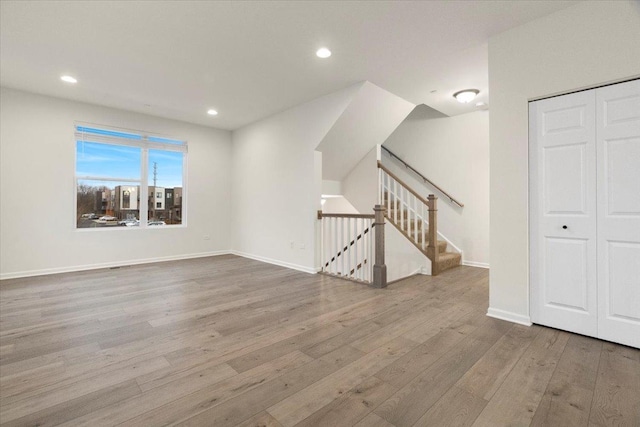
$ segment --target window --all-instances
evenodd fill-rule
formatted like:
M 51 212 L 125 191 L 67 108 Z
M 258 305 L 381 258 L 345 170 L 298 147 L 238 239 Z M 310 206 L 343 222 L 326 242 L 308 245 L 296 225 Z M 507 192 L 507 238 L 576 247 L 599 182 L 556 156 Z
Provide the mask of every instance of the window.
M 75 129 L 76 151 L 76 228 L 99 228 L 123 226 L 135 226 L 145 229 L 151 221 L 169 225 L 178 225 L 184 223 L 184 178 L 186 171 L 187 144 L 183 141 L 150 135 L 135 131 L 127 131 L 76 124 Z M 165 206 L 165 198 L 170 199 L 175 192 L 176 197 L 174 202 Z M 103 218 L 115 218 L 115 220 L 107 220 Z
M 122 191 L 123 197 L 122 208 L 125 209 L 130 209 L 131 207 L 131 203 L 130 199 L 131 191 L 127 190 L 123 190 L 125 191 Z

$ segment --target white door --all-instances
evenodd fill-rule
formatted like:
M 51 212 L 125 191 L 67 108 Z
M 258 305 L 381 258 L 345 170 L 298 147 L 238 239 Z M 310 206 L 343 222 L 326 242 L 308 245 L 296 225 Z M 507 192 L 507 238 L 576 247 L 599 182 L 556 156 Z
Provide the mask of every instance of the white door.
M 629 82 L 597 89 L 597 151 L 598 235 L 598 302 L 599 306 L 598 337 L 640 348 L 640 79 Z
M 597 336 L 598 324 L 597 306 L 596 237 L 596 155 L 595 132 L 595 91 L 586 91 L 530 103 L 530 242 L 531 246 L 530 261 L 531 316 L 533 322 L 591 336 Z

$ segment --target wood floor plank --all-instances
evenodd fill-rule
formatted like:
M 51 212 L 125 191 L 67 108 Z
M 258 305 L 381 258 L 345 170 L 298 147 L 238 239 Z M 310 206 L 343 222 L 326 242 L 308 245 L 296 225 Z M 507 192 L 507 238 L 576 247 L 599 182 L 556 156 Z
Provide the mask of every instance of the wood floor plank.
M 572 335 L 569 339 L 540 404 L 537 409 L 531 424 L 532 426 L 561 425 L 569 427 L 574 426 L 578 427 L 588 425 L 591 406 L 595 387 L 602 348 L 602 342 L 592 338 L 576 335 Z
M 200 408 L 225 400 L 281 375 L 289 369 L 294 369 L 309 363 L 312 359 L 299 352 L 293 352 L 274 361 L 239 375 L 230 376 L 224 375 L 215 375 L 202 371 L 152 389 L 140 395 L 74 420 L 68 426 L 116 425 L 125 422 L 129 425 L 159 425 L 168 422 L 171 418 L 168 414 L 188 414 Z
M 6 422 L 2 422 L 2 427 L 36 426 L 41 427 L 52 426 L 56 426 L 94 412 L 119 402 L 127 400 L 142 393 L 134 380 L 128 380 L 128 381 L 85 394 L 78 397 L 30 414 L 21 418 Z
M 471 426 L 488 402 L 464 390 L 454 386 L 437 401 L 414 425 L 415 427 L 442 426 L 454 426 L 458 427 Z
M 268 412 L 278 420 L 284 427 L 292 426 L 303 420 L 316 411 L 328 404 L 378 371 L 408 352 L 418 344 L 403 337 L 397 337 L 386 344 L 367 354 L 358 360 L 329 375 L 298 393 L 269 408 Z
M 413 380 L 422 372 L 438 360 L 454 346 L 464 339 L 468 334 L 476 329 L 483 318 L 482 314 L 473 313 L 464 317 L 458 322 L 453 323 L 450 327 L 444 328 L 437 334 L 430 339 L 415 348 L 408 353 L 375 374 L 379 378 L 400 388 L 404 386 Z
M 474 365 L 503 334 L 492 327 L 500 324 L 486 318 L 478 329 L 453 347 L 428 368 L 403 387 L 374 411 L 378 415 L 396 426 L 411 426 L 421 418 L 427 410 L 439 400 L 464 374 L 470 367 Z M 488 337 L 493 334 L 493 343 Z
M 362 420 L 355 425 L 355 427 L 395 427 L 394 425 L 388 422 L 379 416 L 372 412 Z
M 640 370 L 638 366 L 640 359 L 640 350 L 605 342 L 602 349 L 597 377 L 590 414 L 589 424 L 593 426 L 640 426 Z
M 157 426 L 171 425 L 232 426 L 322 426 L 398 427 L 413 425 L 587 425 L 595 426 L 640 425 L 640 350 L 536 326 L 529 328 L 487 317 L 489 277 L 487 269 L 462 266 L 446 271 L 436 277 L 417 275 L 380 290 L 332 277 L 308 274 L 232 255 L 212 257 L 0 281 L 0 421 L 3 426 Z
M 461 388 L 479 397 L 489 401 L 536 336 L 542 328 L 536 326 L 530 327 L 515 325 L 460 379 L 456 385 Z
M 154 411 L 129 422 L 131 426 L 144 426 L 169 423 L 176 423 L 180 425 L 197 425 L 222 427 L 236 425 L 259 412 L 263 411 L 274 404 L 292 395 L 338 370 L 363 356 L 362 352 L 352 347 L 346 346 L 311 362 L 287 372 L 281 372 L 280 376 L 268 381 L 263 381 L 236 389 L 232 398 L 214 400 L 205 393 L 199 393 L 191 398 L 177 400 Z
M 376 407 L 394 393 L 397 389 L 393 386 L 375 377 L 370 377 L 361 383 L 331 402 L 315 412 L 300 422 L 296 424 L 296 427 L 330 427 L 342 425 L 353 425 L 370 413 Z
M 560 357 L 570 336 L 569 333 L 544 328 L 537 336 L 506 378 L 472 426 L 521 425 L 529 425 L 539 404 Z
M 282 425 L 276 420 L 266 411 L 262 411 L 253 417 L 237 425 L 237 427 L 282 427 Z
M 12 400 L 2 404 L 0 407 L 3 422 L 11 421 L 51 407 L 96 391 L 106 387 L 120 383 L 133 378 L 137 375 L 152 371 L 168 365 L 168 363 L 164 357 L 157 357 L 152 359 L 148 359 L 142 362 L 130 365 L 114 372 L 109 372 L 104 374 L 78 381 L 72 381 L 68 384 L 56 387 L 44 392 L 25 398 Z

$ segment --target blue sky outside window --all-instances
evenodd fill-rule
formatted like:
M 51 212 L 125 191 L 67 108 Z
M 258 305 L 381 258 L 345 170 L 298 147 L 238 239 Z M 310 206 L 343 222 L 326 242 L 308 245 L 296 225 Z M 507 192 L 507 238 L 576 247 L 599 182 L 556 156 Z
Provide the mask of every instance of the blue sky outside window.
M 148 169 L 149 173 L 148 180 L 148 185 L 153 185 L 154 171 L 154 162 L 157 166 L 157 186 L 167 188 L 182 187 L 183 167 L 183 153 L 177 152 L 150 149 L 148 154 L 149 160 L 149 165 Z
M 77 141 L 76 148 L 76 176 L 95 176 L 134 179 L 140 179 L 141 149 L 136 147 L 131 147 L 90 142 Z

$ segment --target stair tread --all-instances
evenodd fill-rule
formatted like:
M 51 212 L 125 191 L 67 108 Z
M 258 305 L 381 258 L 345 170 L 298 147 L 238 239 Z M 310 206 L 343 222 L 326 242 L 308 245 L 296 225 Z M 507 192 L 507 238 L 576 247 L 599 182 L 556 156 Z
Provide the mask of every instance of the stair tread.
M 423 229 L 424 226 L 424 237 L 427 244 L 429 242 L 428 233 L 429 233 L 428 226 L 420 217 L 417 222 L 414 216 L 409 220 L 409 211 L 405 208 L 400 208 L 400 200 L 394 200 L 389 203 L 388 198 L 388 193 L 384 193 L 384 206 L 388 208 L 385 217 L 392 223 L 410 240 L 426 255 L 426 250 L 420 249 L 422 243 Z M 447 241 L 438 239 L 437 244 L 440 249 L 438 256 L 438 264 L 440 271 L 442 271 L 461 265 L 461 254 L 456 252 L 446 251 L 447 247 Z M 418 228 L 417 239 L 414 238 L 415 234 L 415 228 Z
M 441 260 L 445 260 L 457 258 L 461 258 L 461 254 L 456 252 L 445 252 L 439 254 L 439 261 Z

